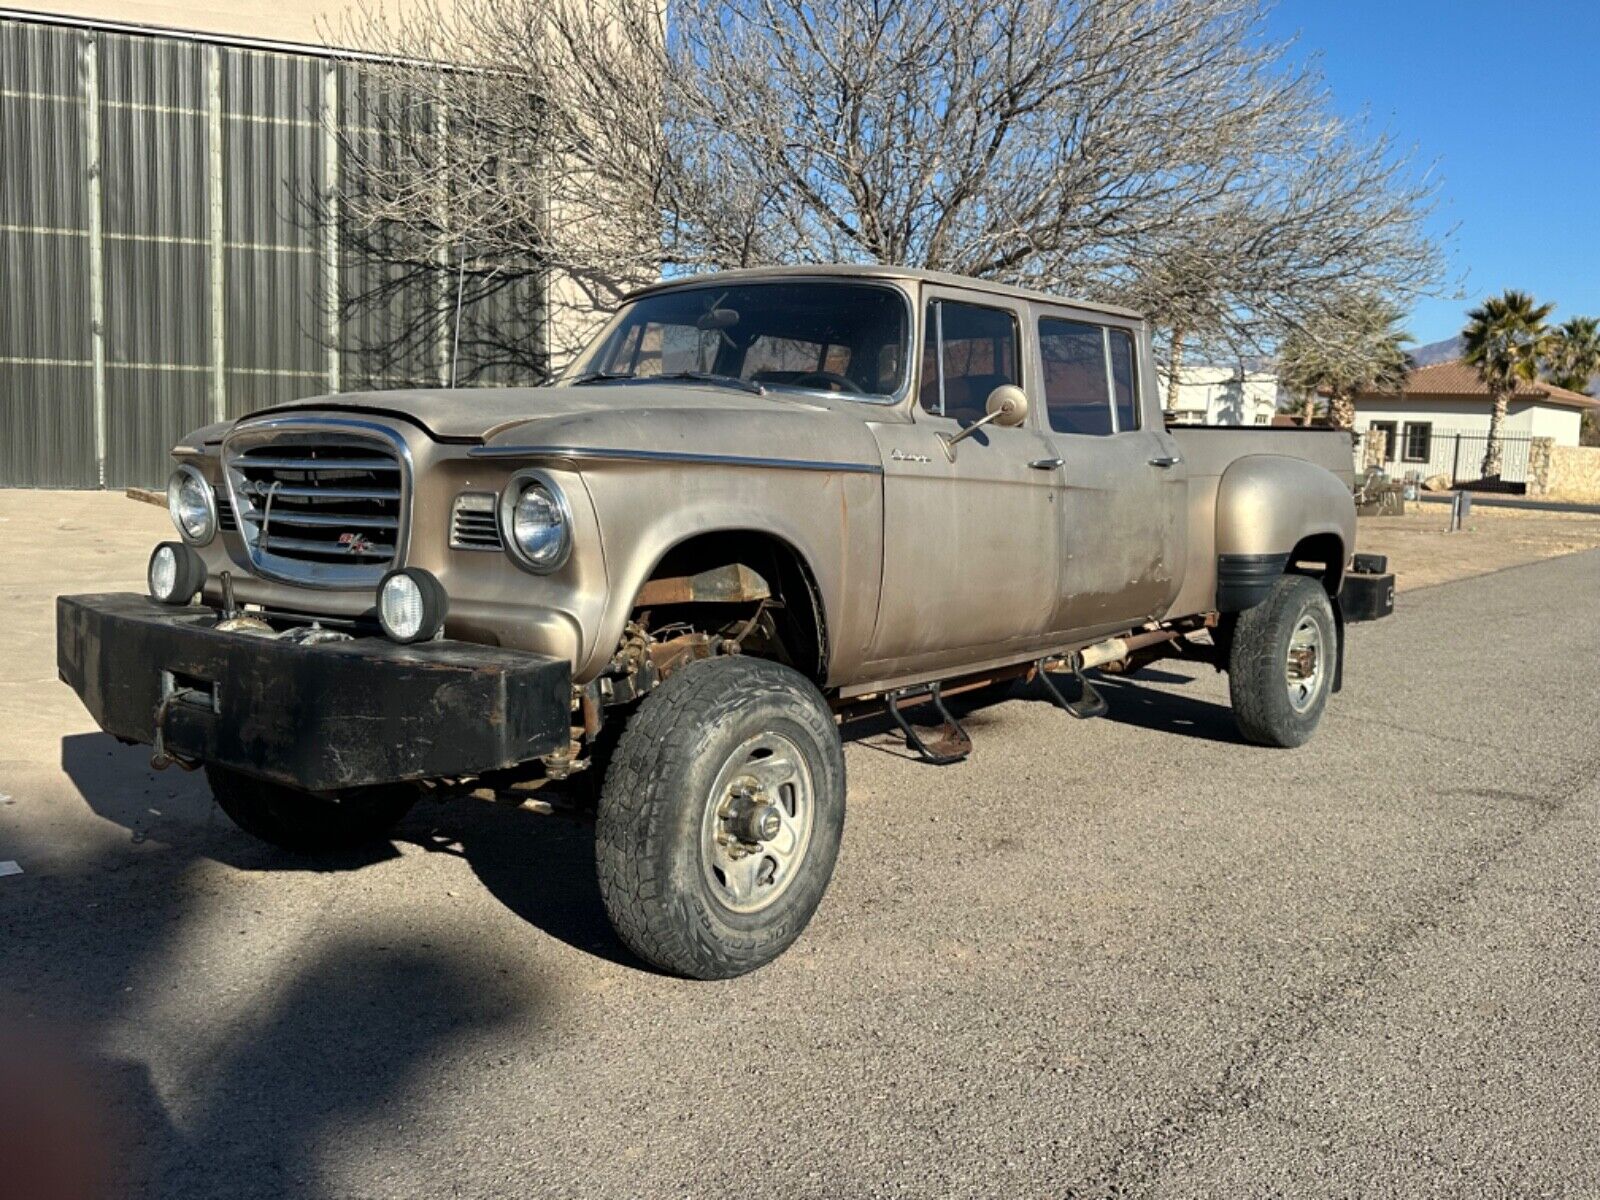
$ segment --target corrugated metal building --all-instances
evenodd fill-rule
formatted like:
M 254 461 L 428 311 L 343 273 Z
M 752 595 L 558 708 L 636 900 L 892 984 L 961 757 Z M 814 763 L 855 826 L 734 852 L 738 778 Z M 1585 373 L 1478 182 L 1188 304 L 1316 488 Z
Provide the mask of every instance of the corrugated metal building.
M 189 429 L 291 398 L 371 386 L 437 386 L 449 379 L 448 338 L 440 337 L 436 352 L 378 370 L 349 348 L 354 330 L 340 327 L 338 296 L 360 293 L 362 266 L 340 260 L 338 242 L 307 200 L 327 194 L 338 170 L 338 139 L 329 124 L 349 129 L 362 111 L 355 72 L 315 49 L 249 43 L 225 33 L 145 30 L 104 21 L 0 10 L 0 486 L 95 487 L 161 484 L 169 471 L 168 448 Z M 288 29 L 310 30 L 315 6 L 290 3 Z M 253 21 L 269 20 L 267 8 L 243 6 Z M 228 20 L 196 22 L 208 30 Z

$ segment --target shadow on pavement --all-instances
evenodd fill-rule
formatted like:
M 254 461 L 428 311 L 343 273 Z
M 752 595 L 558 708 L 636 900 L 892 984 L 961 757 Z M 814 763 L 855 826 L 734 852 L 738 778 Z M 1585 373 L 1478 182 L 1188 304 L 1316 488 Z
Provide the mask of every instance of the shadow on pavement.
M 218 927 L 220 914 L 236 915 L 240 898 L 200 862 L 212 857 L 199 832 L 175 845 L 135 850 L 57 874 L 19 877 L 5 899 L 0 1025 L 20 1034 L 59 1078 L 85 1080 L 92 1113 L 64 1113 L 57 1125 L 89 1124 L 104 1130 L 112 1159 L 108 1187 L 79 1195 L 174 1197 L 333 1196 L 345 1190 L 324 1176 L 325 1162 L 360 1175 L 369 1166 L 339 1153 L 344 1133 L 374 1123 L 391 1129 L 407 1122 L 414 1093 L 425 1086 L 430 1068 L 465 1043 L 509 1021 L 525 1022 L 547 1004 L 542 991 L 511 983 L 495 958 L 471 946 L 359 930 L 298 951 L 272 942 L 257 975 L 241 980 L 237 958 L 216 978 L 205 971 L 205 942 L 233 931 Z M 224 850 L 235 839 L 221 835 L 209 845 Z M 187 964 L 185 977 L 173 977 L 174 963 Z M 272 850 L 262 850 L 262 864 L 271 867 Z M 66 1047 L 51 1059 L 50 1043 Z
M 302 855 L 267 845 L 240 831 L 214 804 L 202 774 L 182 775 L 172 768 L 163 777 L 178 780 L 187 821 L 171 820 L 165 825 L 151 826 L 149 797 L 139 783 L 147 780 L 148 747 L 123 748 L 104 733 L 64 738 L 61 764 L 91 809 L 103 818 L 129 829 L 135 841 L 154 836 L 194 858 L 204 858 L 249 871 L 351 872 L 398 856 L 394 841 L 461 858 L 495 898 L 523 920 L 557 940 L 607 960 L 642 967 L 616 939 L 603 910 L 594 868 L 593 826 L 474 799 L 421 800 L 396 827 L 390 840 L 337 855 Z
M 1140 685 L 1151 682 L 1192 682 L 1188 677 L 1173 676 L 1166 672 L 1146 670 L 1131 676 L 1095 675 L 1094 684 L 1106 699 L 1109 710 L 1103 719 L 1116 723 L 1203 740 L 1231 744 L 1243 744 L 1244 740 L 1238 732 L 1231 707 L 1206 700 Z M 1017 698 L 1049 703 L 1048 695 L 1038 684 L 1019 689 Z M 1076 692 L 1063 688 L 1069 699 L 1076 698 Z
M 1230 744 L 1242 744 L 1230 706 L 1146 686 L 1152 683 L 1185 685 L 1193 682 L 1191 677 L 1146 666 L 1131 676 L 1093 675 L 1093 682 L 1107 700 L 1109 710 L 1103 719 L 1160 732 Z M 1039 681 L 1025 682 L 1021 679 L 951 696 L 946 702 L 949 710 L 977 740 L 984 726 L 998 719 L 995 708 L 1009 700 L 1058 707 L 1046 689 Z M 894 757 L 917 761 L 888 715 L 872 715 L 849 722 L 844 731 L 845 740 Z M 920 705 L 905 710 L 909 720 L 920 728 L 931 728 L 938 723 L 930 705 Z M 1067 700 L 1076 701 L 1082 695 L 1075 681 L 1065 674 L 1052 676 Z M 1075 719 L 1062 711 L 1062 721 L 1070 723 Z

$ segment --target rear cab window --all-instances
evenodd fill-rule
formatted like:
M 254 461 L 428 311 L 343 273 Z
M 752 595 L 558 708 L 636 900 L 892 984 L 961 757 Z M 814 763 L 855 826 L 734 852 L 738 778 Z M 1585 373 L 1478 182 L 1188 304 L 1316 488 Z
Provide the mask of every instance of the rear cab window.
M 1129 330 L 1063 318 L 1042 317 L 1038 324 L 1047 424 L 1054 433 L 1099 436 L 1136 430 L 1139 426 L 1138 376 L 1134 336 Z

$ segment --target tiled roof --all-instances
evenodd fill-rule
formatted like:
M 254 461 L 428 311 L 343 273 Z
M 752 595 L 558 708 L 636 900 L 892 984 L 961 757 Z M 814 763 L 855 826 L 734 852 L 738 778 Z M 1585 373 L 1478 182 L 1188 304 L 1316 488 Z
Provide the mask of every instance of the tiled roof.
M 1489 390 L 1474 367 L 1461 360 L 1454 360 L 1414 369 L 1410 372 L 1401 394 L 1408 398 L 1433 399 L 1489 398 Z M 1513 396 L 1518 399 L 1537 399 L 1549 404 L 1580 409 L 1600 408 L 1600 400 L 1541 381 L 1534 382 L 1520 381 Z M 1358 395 L 1356 399 L 1391 399 L 1397 397 L 1395 392 L 1366 392 Z

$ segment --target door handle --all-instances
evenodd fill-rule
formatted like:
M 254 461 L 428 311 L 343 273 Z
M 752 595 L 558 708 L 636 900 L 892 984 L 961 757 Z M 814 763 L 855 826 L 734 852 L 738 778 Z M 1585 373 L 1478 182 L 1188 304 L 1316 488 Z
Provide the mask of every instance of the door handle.
M 1030 461 L 1028 465 L 1031 469 L 1040 470 L 1053 470 L 1063 466 L 1063 459 L 1059 457 L 1053 457 L 1049 458 L 1042 458 Z
M 1169 468 L 1178 464 L 1182 461 L 1181 457 L 1174 455 L 1159 455 L 1148 459 L 1150 465 L 1163 468 Z

